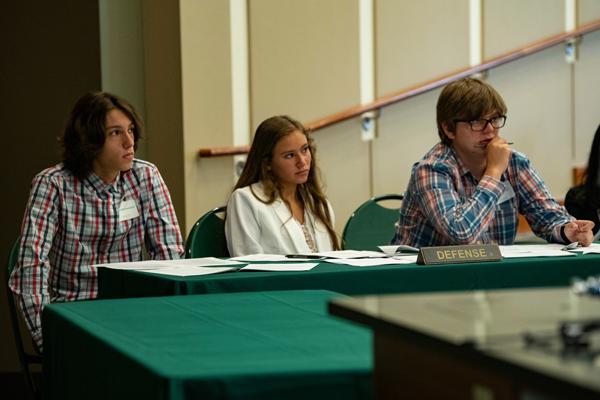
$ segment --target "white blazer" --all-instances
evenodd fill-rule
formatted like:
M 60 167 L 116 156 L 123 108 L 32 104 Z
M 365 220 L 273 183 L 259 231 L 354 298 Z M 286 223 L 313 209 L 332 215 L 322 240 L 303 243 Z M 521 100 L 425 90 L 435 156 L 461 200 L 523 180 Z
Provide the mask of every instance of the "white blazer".
M 228 201 L 225 228 L 228 249 L 232 257 L 251 254 L 294 254 L 299 253 L 304 254 L 312 252 L 307 244 L 302 230 L 298 223 L 293 217 L 285 202 L 278 197 L 272 204 L 264 204 L 254 196 L 251 189 L 262 199 L 266 199 L 261 182 L 255 184 L 235 190 Z M 318 220 L 307 210 L 307 214 L 315 231 L 315 241 L 318 251 L 329 251 L 333 249 L 330 237 L 324 224 Z M 328 202 L 329 209 L 333 220 L 333 210 Z

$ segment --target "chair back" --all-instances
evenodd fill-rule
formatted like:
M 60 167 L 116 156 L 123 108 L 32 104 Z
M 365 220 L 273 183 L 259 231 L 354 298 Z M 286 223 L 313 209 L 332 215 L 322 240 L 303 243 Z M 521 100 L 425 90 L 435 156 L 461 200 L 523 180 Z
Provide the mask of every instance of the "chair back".
M 6 286 L 7 298 L 7 302 L 9 310 L 10 322 L 12 329 L 14 338 L 17 348 L 21 372 L 23 377 L 28 398 L 35 399 L 41 398 L 41 391 L 32 374 L 32 366 L 36 366 L 38 370 L 41 370 L 42 360 L 42 356 L 34 352 L 30 352 L 25 348 L 20 327 L 20 321 L 14 296 L 11 289 Z M 17 261 L 20 241 L 18 238 L 13 244 L 9 253 L 7 265 L 7 278 L 5 283 L 7 285 L 15 265 Z
M 342 238 L 342 245 L 343 249 L 363 250 L 378 250 L 377 245 L 388 245 L 395 234 L 395 223 L 398 219 L 398 214 L 399 208 L 391 208 L 385 207 L 379 203 L 390 200 L 400 202 L 404 197 L 399 194 L 389 194 L 371 198 L 360 206 L 350 217 L 344 228 Z
M 223 206 L 214 209 L 201 216 L 191 229 L 185 244 L 185 258 L 212 257 L 229 257 L 226 240 L 224 226 L 224 221 L 223 217 L 227 207 Z

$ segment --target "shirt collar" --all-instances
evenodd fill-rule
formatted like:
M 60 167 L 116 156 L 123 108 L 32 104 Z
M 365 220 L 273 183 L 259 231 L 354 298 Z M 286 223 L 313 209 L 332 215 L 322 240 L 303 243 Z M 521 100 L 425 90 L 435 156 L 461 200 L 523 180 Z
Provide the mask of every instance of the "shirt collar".
M 450 158 L 455 160 L 458 169 L 459 175 L 459 176 L 463 177 L 465 175 L 470 172 L 461 160 L 456 153 L 454 149 L 451 145 L 443 144 L 442 144 L 446 149 L 446 154 L 447 158 Z
M 89 184 L 95 191 L 99 193 L 110 192 L 117 193 L 119 190 L 119 185 L 121 178 L 121 174 L 118 175 L 114 181 L 110 183 L 106 183 L 97 175 L 93 172 L 89 172 L 91 173 L 87 176 L 87 180 Z

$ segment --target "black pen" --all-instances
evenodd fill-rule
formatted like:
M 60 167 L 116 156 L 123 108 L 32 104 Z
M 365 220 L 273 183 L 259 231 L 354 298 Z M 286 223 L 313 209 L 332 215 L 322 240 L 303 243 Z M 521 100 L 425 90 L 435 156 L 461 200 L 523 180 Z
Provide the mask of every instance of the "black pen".
M 323 257 L 319 255 L 314 255 L 296 254 L 289 254 L 285 256 L 286 258 L 299 259 L 322 259 Z

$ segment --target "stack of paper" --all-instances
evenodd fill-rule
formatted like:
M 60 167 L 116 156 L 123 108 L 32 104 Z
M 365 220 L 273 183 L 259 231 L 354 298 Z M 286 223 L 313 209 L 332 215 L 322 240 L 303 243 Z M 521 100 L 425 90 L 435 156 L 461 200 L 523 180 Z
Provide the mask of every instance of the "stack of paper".
M 574 253 L 565 250 L 565 245 L 559 244 L 534 244 L 532 245 L 505 245 L 499 246 L 501 253 L 504 258 L 538 257 L 551 257 L 570 256 L 574 256 Z
M 202 258 L 171 260 L 154 260 L 133 262 L 102 264 L 96 265 L 98 267 L 127 270 L 135 270 L 160 274 L 178 276 L 188 276 L 214 274 L 219 273 L 238 270 L 240 266 L 245 264 L 236 261 L 226 260 L 210 257 Z

